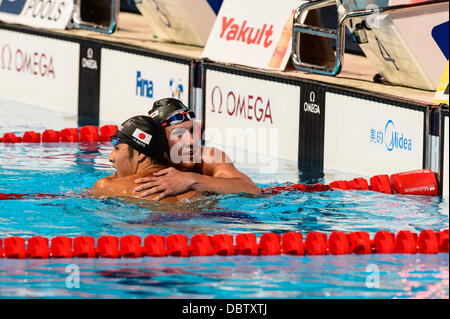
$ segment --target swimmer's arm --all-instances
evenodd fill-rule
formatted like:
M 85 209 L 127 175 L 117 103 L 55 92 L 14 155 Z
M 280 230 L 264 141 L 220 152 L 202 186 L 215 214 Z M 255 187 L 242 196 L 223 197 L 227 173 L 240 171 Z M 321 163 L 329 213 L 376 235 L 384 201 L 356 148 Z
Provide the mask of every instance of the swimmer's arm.
M 112 175 L 101 179 L 96 182 L 92 190 L 92 195 L 94 198 L 109 197 L 130 197 L 148 200 L 153 200 L 157 196 L 154 194 L 152 194 L 142 197 L 140 193 L 133 191 L 134 183 L 136 176 L 129 176 L 121 178 L 115 177 L 116 173 Z M 188 199 L 192 198 L 195 194 L 195 192 L 190 192 L 176 196 L 165 197 L 162 201 L 165 202 L 175 202 L 179 201 L 183 199 Z
M 190 175 L 189 179 L 190 179 L 191 189 L 202 192 L 206 191 L 218 193 L 247 193 L 257 195 L 261 194 L 260 188 L 255 185 L 248 176 L 240 172 L 231 164 L 221 164 L 222 167 L 216 168 L 217 172 L 212 176 L 204 175 L 193 173 L 185 173 Z
M 223 152 L 215 148 L 204 148 L 204 165 L 203 174 L 190 173 L 192 181 L 191 189 L 198 191 L 207 191 L 219 193 L 247 193 L 257 195 L 261 194 L 260 188 L 246 175 L 238 170 L 234 165 L 229 157 Z
M 160 200 L 168 196 L 175 195 L 188 191 L 196 191 L 200 192 L 205 191 L 220 193 L 247 193 L 257 195 L 261 195 L 261 190 L 253 183 L 249 177 L 237 170 L 228 157 L 221 151 L 214 149 L 221 158 L 217 161 L 209 161 L 209 157 L 204 159 L 203 174 L 199 174 L 191 172 L 181 172 L 172 167 L 154 173 L 154 177 L 149 177 L 137 179 L 135 183 L 146 183 L 136 187 L 135 190 L 140 192 L 142 196 L 159 193 L 154 199 Z

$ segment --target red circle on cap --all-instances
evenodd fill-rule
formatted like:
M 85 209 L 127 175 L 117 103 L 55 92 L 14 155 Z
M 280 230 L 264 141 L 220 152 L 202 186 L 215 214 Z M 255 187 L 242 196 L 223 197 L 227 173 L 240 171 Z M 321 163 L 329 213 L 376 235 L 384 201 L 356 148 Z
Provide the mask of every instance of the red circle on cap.
M 140 139 L 145 139 L 146 135 L 144 133 L 140 133 L 139 136 Z

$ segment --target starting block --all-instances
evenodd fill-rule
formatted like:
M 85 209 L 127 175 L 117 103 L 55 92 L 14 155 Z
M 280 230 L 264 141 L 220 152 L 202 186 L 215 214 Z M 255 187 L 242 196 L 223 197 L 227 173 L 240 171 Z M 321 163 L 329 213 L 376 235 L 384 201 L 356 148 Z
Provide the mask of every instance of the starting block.
M 434 91 L 438 86 L 448 59 L 448 37 L 440 33 L 448 31 L 449 4 L 447 0 L 433 0 L 429 1 L 411 0 L 364 0 L 360 1 L 346 0 L 319 0 L 305 3 L 298 8 L 294 15 L 292 50 L 292 59 L 294 67 L 302 71 L 334 76 L 340 73 L 344 59 L 345 37 L 345 27 L 350 30 L 354 42 L 358 43 L 371 64 L 375 67 L 378 73 L 374 80 L 405 86 Z M 322 59 L 325 63 L 317 64 L 302 59 L 302 51 L 309 49 L 302 45 L 302 39 L 305 35 L 316 38 L 318 42 L 326 38 L 336 41 L 336 53 L 332 50 L 320 50 L 315 54 L 327 58 Z M 338 15 L 337 29 L 331 29 L 318 25 L 311 25 L 306 23 L 305 18 L 309 11 L 330 6 L 336 6 Z

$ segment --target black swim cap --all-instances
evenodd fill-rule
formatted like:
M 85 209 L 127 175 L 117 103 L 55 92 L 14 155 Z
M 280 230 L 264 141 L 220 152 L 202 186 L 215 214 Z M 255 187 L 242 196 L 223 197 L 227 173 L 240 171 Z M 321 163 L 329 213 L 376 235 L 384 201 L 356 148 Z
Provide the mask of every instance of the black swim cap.
M 179 100 L 172 98 L 164 98 L 154 102 L 153 107 L 148 113 L 150 117 L 156 120 L 161 125 L 168 120 L 169 120 L 172 115 L 186 111 L 190 111 L 190 109 Z
M 127 120 L 120 125 L 114 136 L 120 139 L 121 143 L 125 143 L 137 151 L 146 155 L 159 162 L 164 162 L 164 154 L 169 153 L 169 149 L 164 130 L 155 120 L 147 116 L 136 116 Z

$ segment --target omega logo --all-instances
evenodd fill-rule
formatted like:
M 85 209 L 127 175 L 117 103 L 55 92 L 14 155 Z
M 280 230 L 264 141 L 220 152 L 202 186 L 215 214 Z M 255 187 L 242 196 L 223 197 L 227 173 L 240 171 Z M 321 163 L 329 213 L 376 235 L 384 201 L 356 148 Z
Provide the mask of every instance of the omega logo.
M 314 91 L 311 91 L 309 95 L 309 102 L 304 102 L 303 108 L 305 112 L 307 112 L 315 114 L 320 114 L 320 108 L 318 104 L 317 105 L 315 101 L 316 99 L 316 95 Z
M 55 78 L 55 69 L 52 55 L 47 53 L 32 51 L 26 51 L 19 48 L 15 49 L 11 48 L 8 44 L 4 44 L 0 52 L 1 56 L 0 62 L 1 62 L 0 70 L 14 70 L 17 72 L 27 73 L 33 75 L 39 75 L 43 77 L 51 77 Z
M 93 50 L 92 48 L 88 48 L 87 51 L 87 58 L 83 57 L 82 60 L 82 67 L 85 68 L 93 70 L 97 70 L 98 68 L 97 62 L 94 58 L 93 60 Z
M 211 112 L 228 115 L 230 117 L 238 117 L 250 120 L 254 119 L 258 122 L 265 122 L 267 121 L 273 124 L 271 109 L 270 98 L 265 99 L 265 98 L 255 95 L 249 94 L 243 94 L 230 90 L 227 94 L 223 94 L 219 86 L 215 86 L 211 92 Z

